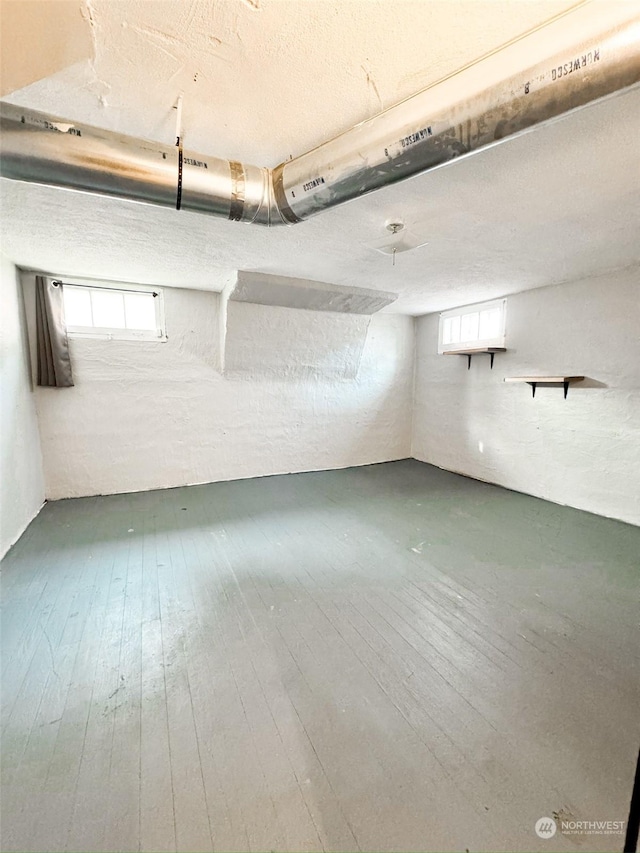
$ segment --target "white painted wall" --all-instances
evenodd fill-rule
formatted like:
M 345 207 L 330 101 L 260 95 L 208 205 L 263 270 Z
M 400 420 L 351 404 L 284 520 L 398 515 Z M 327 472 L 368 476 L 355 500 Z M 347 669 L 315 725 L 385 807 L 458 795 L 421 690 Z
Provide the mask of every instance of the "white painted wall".
M 219 293 L 165 288 L 164 295 L 169 340 L 165 343 L 73 339 L 71 345 L 75 387 L 68 389 L 36 389 L 48 499 L 142 490 L 287 472 L 346 467 L 408 457 L 410 450 L 410 418 L 413 370 L 413 319 L 395 315 L 364 318 L 230 302 L 226 340 L 227 372 L 221 375 Z M 24 273 L 25 301 L 32 304 L 34 276 Z M 315 329 L 307 342 L 295 329 Z M 352 370 L 351 356 L 355 351 L 359 359 L 357 371 Z M 313 369 L 300 370 L 304 362 Z
M 29 355 L 24 318 L 24 311 L 18 273 L 14 265 L 5 256 L 0 256 L 0 515 L 0 558 L 19 537 L 43 504 L 45 495 L 43 469 L 37 418 L 29 366 Z
M 437 355 L 437 314 L 418 319 L 412 431 L 413 320 L 396 315 L 350 316 L 229 302 L 225 326 L 218 293 L 165 288 L 168 343 L 71 340 L 76 388 L 29 390 L 23 351 L 19 350 L 18 299 L 12 266 L 3 267 L 3 317 L 13 317 L 11 337 L 3 330 L 3 405 L 3 412 L 17 411 L 2 435 L 4 503 L 10 495 L 11 515 L 3 516 L 3 543 L 14 540 L 41 504 L 43 492 L 32 398 L 36 399 L 42 443 L 47 498 L 141 490 L 294 471 L 337 468 L 412 456 L 435 465 L 541 497 L 633 523 L 640 523 L 640 304 L 637 269 L 574 283 L 524 292 L 508 298 L 507 353 L 497 356 L 493 372 L 484 356 L 475 358 L 468 372 L 465 358 Z M 504 384 L 504 376 L 562 373 L 586 374 L 587 381 L 570 389 L 566 402 L 560 389 L 540 388 L 533 400 L 529 386 Z M 29 317 L 33 300 L 33 275 L 23 275 Z M 226 329 L 225 353 L 221 352 L 222 326 Z
M 492 372 L 486 355 L 474 358 L 468 372 L 466 358 L 437 355 L 438 315 L 427 315 L 416 322 L 416 369 L 412 456 L 435 465 L 557 502 L 640 525 L 640 271 L 637 267 L 584 281 L 528 291 L 507 298 L 507 353 L 496 356 Z M 538 388 L 534 400 L 529 385 L 503 383 L 504 376 L 568 374 L 585 375 L 589 380 L 570 388 L 566 402 L 558 388 Z

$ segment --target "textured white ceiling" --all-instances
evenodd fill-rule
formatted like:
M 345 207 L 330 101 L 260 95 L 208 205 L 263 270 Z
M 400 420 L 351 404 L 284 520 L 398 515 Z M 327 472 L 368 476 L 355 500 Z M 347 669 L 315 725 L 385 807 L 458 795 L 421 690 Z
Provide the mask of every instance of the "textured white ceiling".
M 637 214 L 639 184 L 637 150 L 640 127 L 640 94 L 636 91 L 595 106 L 518 139 L 356 201 L 291 228 L 271 230 L 48 188 L 2 181 L 3 251 L 19 264 L 64 274 L 221 289 L 232 270 L 243 269 L 400 292 L 401 297 L 391 310 L 419 313 L 592 274 L 640 261 Z M 162 0 L 86 0 L 83 8 L 96 56 L 12 94 L 12 102 L 134 135 L 171 141 L 175 130 L 174 100 L 182 92 L 185 145 L 196 150 L 268 166 L 302 152 L 435 81 L 575 4 L 558 0 L 470 0 Z M 392 260 L 368 248 L 382 238 L 388 218 L 401 218 L 429 244 Z

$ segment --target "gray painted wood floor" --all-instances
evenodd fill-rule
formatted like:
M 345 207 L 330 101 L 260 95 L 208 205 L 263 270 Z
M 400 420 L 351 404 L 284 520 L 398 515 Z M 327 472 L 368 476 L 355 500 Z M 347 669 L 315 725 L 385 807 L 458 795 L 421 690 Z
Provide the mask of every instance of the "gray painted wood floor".
M 541 815 L 591 820 L 626 820 L 640 732 L 638 661 L 638 529 L 463 478 L 411 460 L 363 468 L 241 481 L 154 492 L 49 503 L 3 562 L 3 768 L 2 841 L 4 850 L 343 850 L 621 850 L 622 835 L 539 840 L 533 826 Z

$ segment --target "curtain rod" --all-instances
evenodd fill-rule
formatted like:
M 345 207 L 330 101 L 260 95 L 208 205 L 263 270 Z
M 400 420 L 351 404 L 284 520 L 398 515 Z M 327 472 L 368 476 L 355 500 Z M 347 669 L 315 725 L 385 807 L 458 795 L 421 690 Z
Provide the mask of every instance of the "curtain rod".
M 92 289 L 102 289 L 120 292 L 136 293 L 147 294 L 152 293 L 153 297 L 157 297 L 159 293 L 154 291 L 144 290 L 139 290 L 122 287 L 111 287 L 99 285 L 78 284 L 69 282 L 66 286 L 73 287 L 78 287 Z M 59 279 L 55 279 L 52 282 L 53 286 L 64 285 L 63 281 Z

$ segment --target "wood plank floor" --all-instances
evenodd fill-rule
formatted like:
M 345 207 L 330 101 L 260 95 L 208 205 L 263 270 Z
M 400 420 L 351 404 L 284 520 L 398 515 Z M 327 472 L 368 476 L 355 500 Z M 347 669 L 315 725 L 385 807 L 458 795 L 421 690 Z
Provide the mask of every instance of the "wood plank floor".
M 542 815 L 581 820 L 626 820 L 640 733 L 639 644 L 638 640 L 640 529 L 459 477 L 410 460 L 349 470 L 283 476 L 145 493 L 69 500 L 48 504 L 2 564 L 2 846 L 4 850 L 95 851 L 622 850 L 622 835 L 538 838 L 533 825 Z

